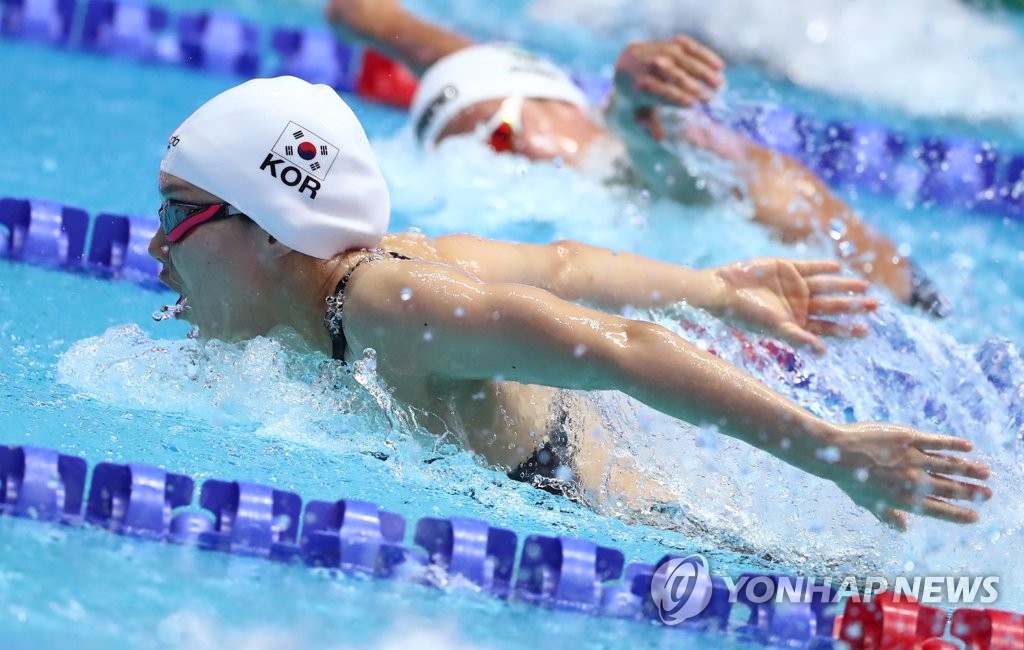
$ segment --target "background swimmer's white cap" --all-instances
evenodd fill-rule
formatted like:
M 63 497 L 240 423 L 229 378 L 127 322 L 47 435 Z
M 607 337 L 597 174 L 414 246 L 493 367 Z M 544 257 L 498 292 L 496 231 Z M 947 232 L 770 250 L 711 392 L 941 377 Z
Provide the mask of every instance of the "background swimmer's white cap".
M 356 116 L 334 90 L 325 85 L 314 85 L 294 77 L 251 80 L 221 93 L 196 110 L 172 135 L 160 169 L 219 197 L 241 211 L 287 247 L 324 260 L 350 249 L 375 246 L 387 229 L 390 211 L 389 193 L 365 133 Z
M 564 71 L 550 61 L 510 44 L 472 45 L 438 60 L 423 76 L 413 99 L 411 110 L 412 123 L 420 143 L 432 145 L 451 119 L 463 110 L 476 103 L 517 95 L 527 98 L 562 100 L 586 109 L 590 108 L 585 95 Z

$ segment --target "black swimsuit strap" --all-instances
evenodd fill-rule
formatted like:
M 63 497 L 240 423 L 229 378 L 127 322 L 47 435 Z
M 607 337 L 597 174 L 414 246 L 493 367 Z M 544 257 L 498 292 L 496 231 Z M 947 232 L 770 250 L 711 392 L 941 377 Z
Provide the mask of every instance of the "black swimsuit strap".
M 359 266 L 367 262 L 383 259 L 385 254 L 394 259 L 409 260 L 413 259 L 399 253 L 391 252 L 373 251 L 356 262 L 341 279 L 338 283 L 332 295 L 328 297 L 328 306 L 325 318 L 325 326 L 332 338 L 332 358 L 344 362 L 344 357 L 348 346 L 344 335 L 342 319 L 342 308 L 345 290 L 352 275 Z

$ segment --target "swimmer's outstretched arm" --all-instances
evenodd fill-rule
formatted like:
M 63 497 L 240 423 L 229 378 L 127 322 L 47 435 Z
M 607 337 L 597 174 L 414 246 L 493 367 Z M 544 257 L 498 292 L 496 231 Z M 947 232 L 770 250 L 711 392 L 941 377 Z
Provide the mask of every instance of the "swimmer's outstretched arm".
M 398 0 L 331 0 L 325 7 L 325 18 L 339 36 L 346 40 L 361 42 L 399 60 L 419 75 L 440 58 L 471 45 L 472 41 L 463 35 L 428 22 L 406 11 Z
M 389 383 L 424 386 L 446 393 L 466 383 L 497 379 L 583 390 L 619 390 L 671 416 L 697 424 L 708 423 L 803 470 L 834 482 L 855 502 L 883 520 L 903 529 L 906 510 L 959 523 L 975 523 L 978 514 L 968 505 L 990 498 L 991 489 L 955 478 L 959 475 L 984 481 L 990 475 L 987 466 L 945 453 L 971 451 L 972 444 L 959 438 L 927 433 L 891 423 L 833 424 L 816 417 L 743 372 L 655 324 L 621 318 L 564 301 L 546 291 L 522 285 L 484 283 L 452 267 L 424 262 L 385 260 L 355 270 L 346 295 L 346 334 L 353 349 L 375 348 L 378 372 Z
M 753 203 L 756 220 L 773 229 L 782 240 L 796 241 L 840 231 L 833 224 L 842 224 L 841 233 L 832 239 L 838 255 L 869 278 L 888 287 L 904 303 L 911 297 L 911 269 L 893 242 L 863 222 L 825 183 L 799 161 L 768 149 L 694 111 L 682 135 L 691 144 L 713 152 L 734 163 Z M 722 85 L 724 64 L 714 52 L 686 36 L 664 41 L 638 42 L 625 47 L 616 64 L 615 89 L 606 109 L 609 125 L 626 143 L 637 174 L 654 189 L 668 195 L 685 184 L 668 182 L 665 177 L 687 175 L 674 154 L 661 145 L 666 135 L 657 113 L 657 106 L 689 108 L 709 100 Z
M 465 271 L 486 282 L 526 284 L 542 288 L 565 300 L 581 302 L 616 313 L 629 306 L 643 309 L 670 305 L 682 302 L 738 322 L 751 329 L 823 351 L 824 344 L 819 336 L 860 336 L 867 333 L 862 323 L 839 323 L 821 317 L 860 314 L 877 309 L 877 300 L 863 296 L 869 285 L 865 280 L 836 275 L 841 265 L 830 261 L 799 261 L 776 258 L 750 260 L 704 270 L 699 270 L 571 241 L 561 241 L 546 245 L 509 243 L 468 235 L 449 235 L 432 240 L 439 251 Z

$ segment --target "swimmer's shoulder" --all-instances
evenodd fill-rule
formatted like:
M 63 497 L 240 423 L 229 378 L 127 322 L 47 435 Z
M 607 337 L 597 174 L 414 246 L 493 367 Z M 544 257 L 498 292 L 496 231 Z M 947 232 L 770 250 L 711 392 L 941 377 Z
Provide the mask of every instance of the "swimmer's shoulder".
M 421 233 L 413 232 L 405 232 L 394 234 L 388 234 L 383 237 L 377 248 L 388 253 L 396 253 L 413 260 L 426 261 L 441 261 L 441 256 L 433 239 Z

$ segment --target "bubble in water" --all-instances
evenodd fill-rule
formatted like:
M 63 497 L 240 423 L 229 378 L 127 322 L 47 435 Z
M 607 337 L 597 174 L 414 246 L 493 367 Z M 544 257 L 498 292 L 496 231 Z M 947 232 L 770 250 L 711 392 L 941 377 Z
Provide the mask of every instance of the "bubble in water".
M 422 337 L 424 341 L 431 341 L 433 337 L 433 335 L 431 331 L 428 330 L 424 332 L 423 337 Z
M 454 315 L 459 318 L 463 317 L 465 314 L 465 310 L 463 307 L 459 306 L 460 307 L 456 307 L 454 311 Z
M 846 224 L 840 219 L 831 219 L 829 227 L 829 237 L 835 241 L 838 241 L 846 235 L 848 230 Z
M 291 524 L 291 517 L 286 514 L 282 514 L 277 516 L 274 520 L 273 525 L 274 530 L 279 531 L 287 531 Z
M 832 446 L 827 446 L 822 448 L 817 449 L 815 453 L 816 457 L 828 463 L 835 463 L 839 461 L 841 456 L 841 453 L 838 447 Z
M 587 348 L 584 344 L 577 344 L 574 349 L 574 355 L 576 358 L 580 358 L 586 354 Z
M 412 298 L 413 294 L 413 290 L 407 287 L 400 290 L 400 297 L 402 301 L 408 301 Z

